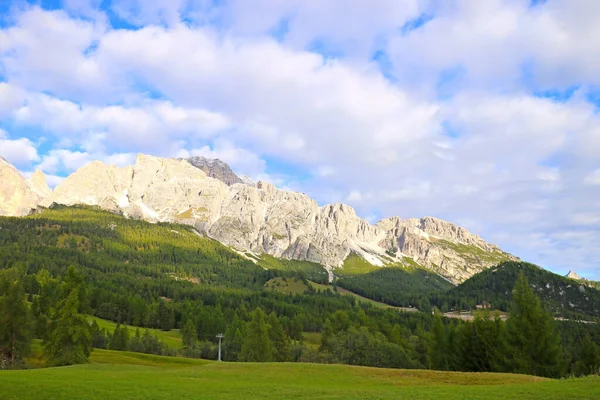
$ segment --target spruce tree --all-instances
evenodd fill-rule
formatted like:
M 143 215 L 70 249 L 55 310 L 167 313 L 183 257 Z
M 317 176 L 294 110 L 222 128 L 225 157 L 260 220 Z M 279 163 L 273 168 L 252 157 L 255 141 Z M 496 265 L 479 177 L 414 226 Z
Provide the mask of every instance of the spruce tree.
M 559 377 L 561 372 L 561 357 L 560 338 L 556 330 L 553 316 L 543 309 L 539 299 L 530 287 L 524 273 L 519 273 L 513 292 L 513 303 L 507 325 L 508 340 L 511 348 L 512 364 L 513 372 L 550 377 Z
M 431 368 L 438 370 L 448 370 L 448 342 L 445 328 L 440 313 L 436 312 L 434 316 L 433 325 L 431 336 L 431 344 L 429 347 L 429 359 Z
M 278 362 L 282 362 L 289 361 L 291 356 L 291 345 L 289 336 L 285 333 L 275 313 L 271 313 L 269 316 L 269 326 L 270 324 L 269 336 L 272 343 L 274 352 L 273 355 L 273 360 Z
M 65 299 L 60 302 L 54 314 L 53 321 L 50 328 L 50 332 L 46 341 L 44 353 L 49 366 L 60 366 L 87 363 L 92 349 L 92 342 L 91 329 L 86 316 L 78 313 L 79 303 L 79 291 L 74 288 Z
M 256 308 L 252 313 L 252 319 L 247 325 L 245 332 L 245 338 L 240 355 L 240 361 L 253 362 L 269 362 L 273 360 L 273 347 L 269 335 L 269 325 L 267 324 L 264 312 L 260 308 Z
M 22 357 L 28 354 L 30 349 L 32 329 L 31 328 L 31 319 L 29 310 L 25 301 L 25 293 L 21 281 L 16 281 L 9 286 L 6 294 L 0 297 L 0 355 L 4 356 L 13 369 L 22 363 Z
M 585 375 L 598 374 L 600 371 L 600 349 L 598 345 L 593 342 L 589 334 L 587 334 L 580 346 L 578 354 L 578 360 L 575 364 L 573 370 L 574 374 L 578 376 Z

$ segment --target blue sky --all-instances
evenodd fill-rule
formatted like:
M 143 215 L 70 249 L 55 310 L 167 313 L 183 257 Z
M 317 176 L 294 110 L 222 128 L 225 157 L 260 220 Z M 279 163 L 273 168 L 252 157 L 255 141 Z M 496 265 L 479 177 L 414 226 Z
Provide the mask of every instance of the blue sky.
M 0 153 L 26 174 L 40 167 L 53 185 L 94 158 L 119 165 L 132 164 L 138 152 L 167 157 L 201 155 L 225 159 L 237 172 L 311 195 L 320 203 L 345 202 L 356 208 L 358 214 L 372 222 L 394 214 L 404 218 L 432 215 L 458 223 L 516 255 L 563 274 L 572 268 L 585 277 L 600 279 L 600 50 L 600 3 L 583 0 L 491 0 L 487 1 L 385 0 L 329 0 L 77 0 L 15 1 L 0 2 Z

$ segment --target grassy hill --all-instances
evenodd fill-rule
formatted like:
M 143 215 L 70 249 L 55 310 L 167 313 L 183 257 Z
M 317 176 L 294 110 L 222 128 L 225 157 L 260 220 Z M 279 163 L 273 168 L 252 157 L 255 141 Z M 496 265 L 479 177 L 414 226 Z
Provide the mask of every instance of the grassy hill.
M 530 284 L 546 308 L 557 316 L 575 319 L 597 319 L 600 314 L 600 290 L 586 286 L 581 282 L 558 275 L 532 264 L 521 262 L 505 262 L 475 275 L 460 285 L 448 291 L 446 297 L 451 306 L 461 307 L 463 303 L 478 304 L 489 303 L 493 307 L 507 312 L 512 300 L 512 289 L 520 272 L 524 273 Z
M 422 370 L 395 370 L 337 365 L 275 363 L 221 363 L 181 358 L 161 357 L 134 353 L 97 350 L 92 355 L 90 364 L 68 367 L 18 371 L 0 371 L 0 397 L 4 400 L 26 400 L 49 399 L 63 400 L 80 399 L 101 400 L 122 399 L 139 400 L 186 398 L 217 399 L 362 399 L 487 399 L 600 399 L 600 377 L 563 380 L 551 380 L 523 375 L 426 371 Z

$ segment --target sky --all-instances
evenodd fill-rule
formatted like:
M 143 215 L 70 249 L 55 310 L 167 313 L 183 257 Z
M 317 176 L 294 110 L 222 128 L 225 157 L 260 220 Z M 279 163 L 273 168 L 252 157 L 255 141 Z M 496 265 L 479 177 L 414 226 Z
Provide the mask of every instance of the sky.
M 521 258 L 562 274 L 572 269 L 589 279 L 600 279 L 600 26 L 600 0 L 0 0 L 0 154 L 27 175 L 40 167 L 52 186 L 89 161 L 98 159 L 117 165 L 133 165 L 137 152 L 165 157 L 203 156 L 225 160 L 238 173 L 273 182 L 281 188 L 304 192 L 323 204 L 341 201 L 354 207 L 359 215 L 373 223 L 385 216 L 415 217 L 436 216 L 463 226 Z

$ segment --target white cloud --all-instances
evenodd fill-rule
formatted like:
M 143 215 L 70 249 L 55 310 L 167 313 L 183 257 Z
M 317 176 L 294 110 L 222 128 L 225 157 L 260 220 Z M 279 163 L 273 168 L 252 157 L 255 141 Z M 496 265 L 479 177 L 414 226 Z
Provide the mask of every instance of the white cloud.
M 6 83 L 0 83 L 0 120 L 18 129 L 38 129 L 51 138 L 54 149 L 42 156 L 40 164 L 56 175 L 72 170 L 94 158 L 121 164 L 131 163 L 137 151 L 166 156 L 201 155 L 220 158 L 231 164 L 235 171 L 311 194 L 321 202 L 346 201 L 357 207 L 360 215 L 438 216 L 463 223 L 527 259 L 559 269 L 568 264 L 578 269 L 600 261 L 600 254 L 579 244 L 600 240 L 596 221 L 599 196 L 600 116 L 586 96 L 598 83 L 600 57 L 594 46 L 600 39 L 599 6 L 585 1 L 550 0 L 531 8 L 529 0 L 430 2 L 413 1 L 349 2 L 289 1 L 232 1 L 216 7 L 201 0 L 172 2 L 127 0 L 113 2 L 116 13 L 141 28 L 134 31 L 109 29 L 96 4 L 70 8 L 71 15 L 87 15 L 85 22 L 63 13 L 30 8 L 16 16 L 16 26 L 0 30 L 0 62 Z M 385 46 L 391 58 L 394 80 L 387 80 L 369 57 L 380 46 Z M 582 86 L 567 101 L 536 97 L 531 90 L 562 90 L 574 84 Z M 398 28 L 425 11 L 434 18 L 419 29 L 404 33 Z M 309 50 L 319 40 L 323 51 L 344 56 L 329 58 Z M 279 41 L 265 35 L 276 27 L 285 28 Z
M 9 139 L 8 133 L 0 128 L 0 155 L 12 164 L 19 166 L 26 165 L 39 158 L 36 147 L 34 145 L 29 139 L 25 138 L 15 139 L 13 140 Z

